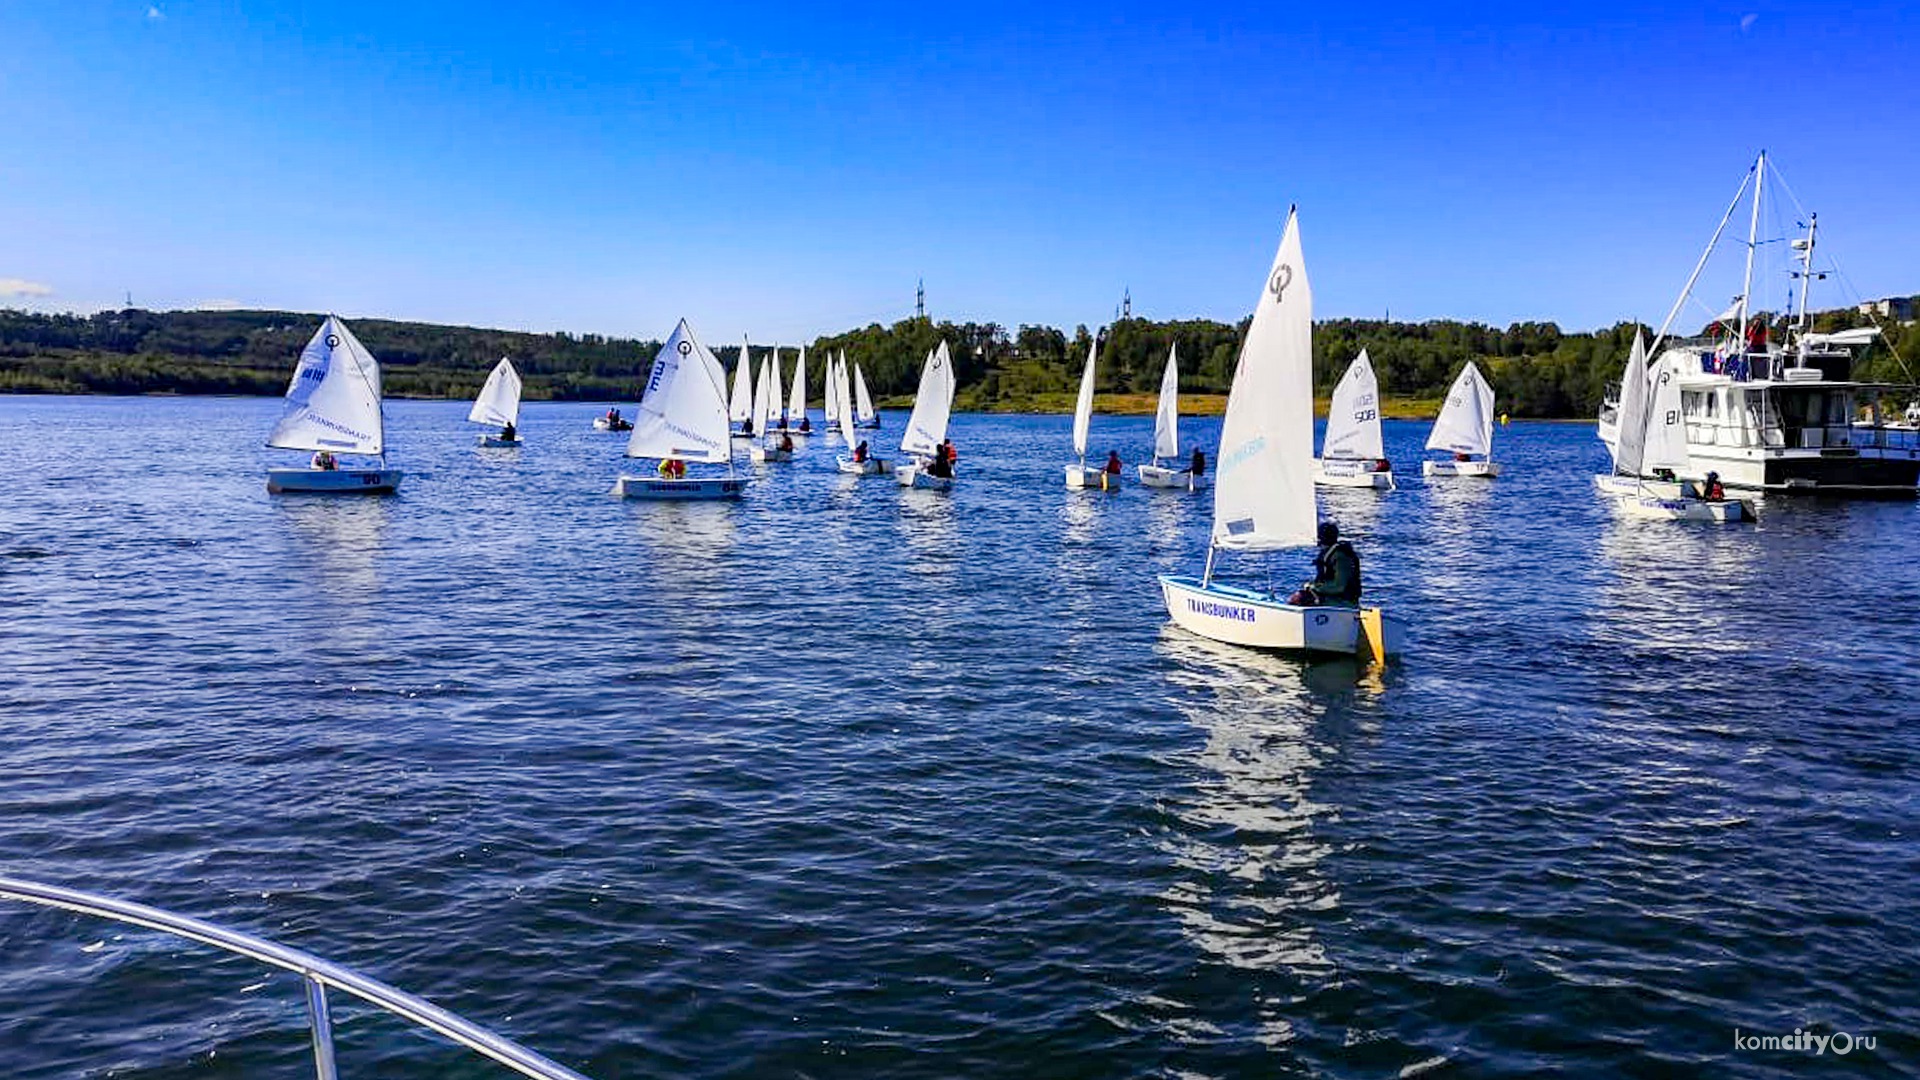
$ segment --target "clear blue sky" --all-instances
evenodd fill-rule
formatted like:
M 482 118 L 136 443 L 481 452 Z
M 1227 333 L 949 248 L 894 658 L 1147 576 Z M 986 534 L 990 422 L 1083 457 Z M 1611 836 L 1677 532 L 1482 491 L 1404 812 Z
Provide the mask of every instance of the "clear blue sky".
M 1920 76 L 1914 73 L 1920 6 L 1761 3 L 1462 6 L 1446 13 L 1368 4 L 1266 4 L 1189 14 L 1159 3 L 886 5 L 364 3 L 106 1 L 0 5 L 0 306 L 92 310 L 132 297 L 142 307 L 238 304 L 506 327 L 663 337 L 683 314 L 709 343 L 785 341 L 907 315 L 921 275 L 935 317 L 1065 325 L 1106 321 L 1126 287 L 1142 316 L 1237 318 L 1252 306 L 1289 203 L 1298 202 L 1319 315 L 1555 321 L 1576 329 L 1662 316 L 1758 148 L 1768 148 L 1861 295 L 1920 292 Z

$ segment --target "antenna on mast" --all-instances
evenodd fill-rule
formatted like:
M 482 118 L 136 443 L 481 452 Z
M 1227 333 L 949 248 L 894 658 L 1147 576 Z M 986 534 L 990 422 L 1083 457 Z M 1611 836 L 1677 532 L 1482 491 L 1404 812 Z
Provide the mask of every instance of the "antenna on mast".
M 1121 319 L 1131 319 L 1132 315 L 1130 295 L 1130 288 L 1123 289 L 1123 298 Z
M 924 279 L 919 279 L 916 294 L 916 319 L 926 319 L 925 300 Z

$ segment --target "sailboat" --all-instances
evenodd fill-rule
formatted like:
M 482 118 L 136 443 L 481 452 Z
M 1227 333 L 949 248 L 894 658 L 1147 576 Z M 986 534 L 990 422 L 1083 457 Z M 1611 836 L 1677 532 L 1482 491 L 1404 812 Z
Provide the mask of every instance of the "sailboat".
M 1679 497 L 1679 483 L 1642 477 L 1647 428 L 1646 423 L 1650 387 L 1644 336 L 1637 331 L 1628 360 L 1623 370 L 1618 402 L 1616 424 L 1627 436 L 1608 445 L 1613 464 L 1611 472 L 1595 476 L 1595 486 L 1603 495 L 1614 496 L 1653 493 L 1666 497 Z
M 797 357 L 786 410 L 785 428 L 793 436 L 803 436 L 811 433 L 811 424 L 806 414 L 805 347 L 801 346 Z
M 775 426 L 775 420 L 780 416 L 778 359 L 776 353 L 763 360 L 756 386 L 753 407 L 753 428 L 761 436 L 749 446 L 749 458 L 755 464 L 792 461 L 791 439 L 786 429 Z
M 1377 380 L 1365 348 L 1352 363 L 1332 394 L 1321 458 L 1316 462 L 1315 485 L 1393 490 L 1395 486 L 1389 461 L 1385 457 L 1381 426 Z
M 727 464 L 728 475 L 707 477 L 619 475 L 613 492 L 627 498 L 678 500 L 739 498 L 747 481 L 733 474 L 728 425 L 727 385 L 725 372 L 716 358 L 697 341 L 684 318 L 654 360 L 625 453 L 627 457 L 658 459 L 667 462 Z
M 840 371 L 839 360 L 830 353 L 823 381 L 823 425 L 829 438 L 839 431 L 838 416 L 842 407 L 839 401 Z
M 509 359 L 503 357 L 490 372 L 469 413 L 468 421 L 500 428 L 498 432 L 481 434 L 478 438 L 479 445 L 486 447 L 518 447 L 521 443 L 517 430 L 522 388 L 521 380 Z
M 903 486 L 945 491 L 952 490 L 953 478 L 932 476 L 926 472 L 941 444 L 945 441 L 955 387 L 951 357 L 945 340 L 925 360 L 914 403 L 900 447 L 903 452 L 914 455 L 915 461 L 895 467 L 894 473 L 897 481 Z
M 1170 346 L 1169 356 L 1160 388 L 1155 421 L 1154 446 L 1151 463 L 1137 466 L 1141 485 L 1148 487 L 1197 491 L 1206 487 L 1206 477 L 1193 475 L 1190 467 L 1178 469 L 1162 464 L 1162 460 L 1175 461 L 1179 458 L 1177 342 Z
M 880 419 L 875 411 L 863 373 L 857 361 L 853 367 L 855 402 L 855 426 L 864 429 L 879 429 L 881 425 Z
M 744 338 L 733 375 L 728 413 L 730 424 L 744 424 L 753 418 L 750 354 L 750 344 Z M 731 437 L 737 439 L 751 439 L 754 432 L 748 426 L 732 429 Z
M 1615 475 L 1603 490 L 1613 490 L 1614 507 L 1628 516 L 1666 520 L 1729 523 L 1754 520 L 1754 506 L 1748 501 L 1711 497 L 1692 482 L 1666 484 L 1641 478 L 1642 473 L 1677 477 L 1691 468 L 1677 372 L 1663 367 L 1655 373 L 1649 388 L 1643 375 L 1638 396 L 1645 404 L 1636 403 L 1630 380 L 1623 390 L 1619 437 L 1616 442 Z M 1630 377 L 1637 363 L 1644 372 L 1645 351 L 1638 334 L 1628 366 Z M 1618 489 L 1628 483 L 1634 487 L 1623 491 Z
M 1491 479 L 1499 475 L 1500 465 L 1490 460 L 1494 415 L 1494 393 L 1474 364 L 1469 360 L 1450 388 L 1447 398 L 1426 442 L 1426 448 L 1453 452 L 1451 460 L 1427 460 L 1422 463 L 1423 475 L 1429 477 L 1474 477 Z
M 270 493 L 392 493 L 404 474 L 385 465 L 381 380 L 378 363 L 343 323 L 330 313 L 303 350 L 287 391 L 283 413 L 266 441 L 269 447 L 314 452 L 313 464 L 304 468 L 277 468 L 268 470 L 267 488 Z M 345 470 L 336 467 L 335 454 L 378 457 L 378 467 Z
M 1214 490 L 1214 513 L 1206 566 L 1201 577 L 1167 575 L 1159 578 L 1169 615 L 1177 626 L 1214 640 L 1251 647 L 1382 657 L 1398 652 L 1400 628 L 1376 608 L 1290 605 L 1269 589 L 1229 585 L 1214 579 L 1217 552 L 1263 552 L 1314 545 L 1318 528 L 1312 473 L 1314 424 L 1311 367 L 1312 300 L 1294 211 L 1290 210 L 1283 236 L 1238 359 L 1223 423 Z
M 1086 465 L 1086 456 L 1096 381 L 1097 348 L 1098 336 L 1096 331 L 1090 346 L 1077 398 L 1073 422 L 1073 446 L 1078 459 L 1077 463 L 1065 466 L 1065 485 L 1070 489 L 1098 488 L 1103 491 L 1119 491 L 1119 476 L 1099 468 L 1089 469 Z
M 838 365 L 837 396 L 842 405 L 837 418 L 838 428 L 848 447 L 848 454 L 837 457 L 837 467 L 840 472 L 856 475 L 882 475 L 890 469 L 890 462 L 874 457 L 870 451 L 863 460 L 855 460 L 854 455 L 858 447 L 865 443 L 857 437 L 854 410 L 846 405 L 850 392 L 849 373 L 843 357 Z

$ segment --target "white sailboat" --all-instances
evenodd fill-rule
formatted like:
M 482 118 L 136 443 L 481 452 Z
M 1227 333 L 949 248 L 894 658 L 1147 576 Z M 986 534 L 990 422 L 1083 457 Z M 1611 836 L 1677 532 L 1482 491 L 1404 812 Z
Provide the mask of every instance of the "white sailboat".
M 853 369 L 855 401 L 855 427 L 867 429 L 877 429 L 881 426 L 880 419 L 875 411 L 863 373 L 857 361 Z
M 1422 461 L 1422 473 L 1428 477 L 1474 477 L 1491 479 L 1499 475 L 1500 465 L 1490 460 L 1494 415 L 1494 393 L 1475 365 L 1469 360 L 1450 388 L 1448 396 L 1427 440 L 1426 448 L 1453 452 L 1452 459 Z
M 861 460 L 855 460 L 860 448 L 867 445 L 865 441 L 858 438 L 854 410 L 845 406 L 851 392 L 848 370 L 843 357 L 838 367 L 837 394 L 843 405 L 837 417 L 838 428 L 848 447 L 848 454 L 837 457 L 837 466 L 840 472 L 855 475 L 881 475 L 890 470 L 890 463 L 873 455 L 869 450 Z
M 749 342 L 743 339 L 733 376 L 728 411 L 730 424 L 743 425 L 753 418 L 753 407 Z M 751 439 L 754 433 L 746 425 L 731 430 L 731 437 L 737 439 Z
M 1118 491 L 1120 486 L 1118 474 L 1111 474 L 1102 468 L 1087 468 L 1086 458 L 1096 379 L 1098 336 L 1097 330 L 1091 343 L 1076 402 L 1072 433 L 1074 450 L 1078 458 L 1077 463 L 1065 466 L 1065 484 L 1068 489 L 1098 488 L 1103 491 Z
M 823 425 L 829 437 L 838 431 L 838 418 L 841 407 L 838 399 L 840 382 L 840 361 L 830 353 L 823 381 Z
M 1331 398 L 1321 458 L 1316 462 L 1315 485 L 1393 490 L 1395 486 L 1390 464 L 1384 452 L 1377 379 L 1364 347 L 1345 373 Z
M 1224 420 L 1215 478 L 1213 524 L 1205 572 L 1199 577 L 1167 575 L 1159 579 L 1170 618 L 1180 627 L 1217 641 L 1262 648 L 1382 656 L 1398 652 L 1400 630 L 1376 608 L 1291 605 L 1268 589 L 1228 585 L 1213 579 L 1216 552 L 1263 552 L 1314 545 L 1317 526 L 1313 477 L 1313 399 L 1311 389 L 1311 295 L 1294 211 L 1290 215 L 1238 360 Z
M 1754 519 L 1754 506 L 1748 501 L 1702 496 L 1716 494 L 1697 487 L 1693 482 L 1665 484 L 1640 478 L 1642 472 L 1662 476 L 1682 476 L 1691 468 L 1678 376 L 1671 369 L 1661 369 L 1653 377 L 1652 386 L 1640 392 L 1647 404 L 1630 413 L 1632 398 L 1623 393 L 1616 457 L 1616 482 L 1632 481 L 1636 487 L 1614 494 L 1614 507 L 1629 517 L 1729 524 Z M 1644 349 L 1637 335 L 1629 368 L 1639 362 L 1644 370 Z M 1634 436 L 1637 422 L 1640 437 Z
M 613 493 L 629 498 L 676 500 L 739 498 L 747 481 L 733 474 L 729 434 L 726 374 L 717 359 L 695 339 L 684 318 L 654 360 L 626 450 L 626 457 L 656 459 L 668 462 L 727 464 L 727 476 L 618 476 Z
M 895 479 L 903 486 L 943 491 L 951 491 L 953 476 L 932 476 L 927 469 L 934 467 L 937 450 L 945 440 L 955 388 L 951 357 L 946 343 L 942 340 L 937 349 L 929 354 L 924 364 L 913 407 L 900 447 L 903 452 L 914 455 L 915 461 L 895 467 Z
M 763 360 L 754 396 L 753 417 L 754 430 L 762 434 L 749 446 L 749 459 L 756 464 L 787 462 L 793 460 L 792 441 L 788 432 L 775 424 L 782 412 L 779 402 L 779 375 L 777 354 Z
M 795 436 L 803 436 L 811 432 L 811 425 L 806 413 L 805 347 L 801 346 L 797 357 L 786 411 L 785 426 L 789 433 Z
M 312 463 L 307 468 L 277 468 L 268 470 L 267 489 L 272 493 L 392 493 L 404 474 L 385 466 L 381 379 L 378 363 L 342 322 L 330 314 L 303 350 L 287 391 L 283 413 L 266 441 L 269 447 L 314 452 Z M 337 453 L 380 458 L 378 467 L 356 469 L 337 467 Z
M 1177 342 L 1171 346 L 1159 393 L 1155 423 L 1154 446 L 1151 463 L 1138 466 L 1138 473 L 1141 484 L 1147 487 L 1196 491 L 1206 488 L 1206 477 L 1194 475 L 1190 466 L 1178 469 L 1161 463 L 1179 459 Z
M 478 444 L 484 447 L 518 447 L 522 441 L 518 436 L 517 427 L 522 391 L 522 381 L 508 358 L 502 358 L 490 372 L 469 413 L 468 421 L 500 429 L 496 432 L 478 435 Z
M 1609 447 L 1613 465 L 1610 473 L 1595 476 L 1595 486 L 1602 494 L 1610 496 L 1657 494 L 1663 497 L 1678 497 L 1680 492 L 1678 483 L 1647 479 L 1642 476 L 1646 438 L 1646 423 L 1649 393 L 1648 369 L 1644 336 L 1637 331 L 1628 360 L 1623 370 L 1615 424 L 1626 433 L 1626 438 L 1615 440 Z

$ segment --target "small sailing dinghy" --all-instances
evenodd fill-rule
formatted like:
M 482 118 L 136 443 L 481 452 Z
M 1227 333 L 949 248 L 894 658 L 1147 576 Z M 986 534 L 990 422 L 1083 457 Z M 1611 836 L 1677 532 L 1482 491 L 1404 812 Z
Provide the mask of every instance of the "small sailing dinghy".
M 753 408 L 749 344 L 744 338 L 733 375 L 728 411 L 730 424 L 744 424 L 753 418 Z M 744 426 L 731 430 L 731 437 L 735 439 L 752 439 L 753 431 Z
M 749 447 L 749 459 L 756 464 L 787 462 L 792 460 L 793 455 L 791 438 L 784 428 L 776 427 L 775 422 L 780 415 L 778 400 L 779 373 L 777 356 L 771 356 L 762 362 L 753 400 L 753 429 L 763 435 Z
M 517 447 L 522 444 L 517 429 L 523 383 L 509 359 L 503 357 L 492 370 L 472 406 L 468 418 L 470 422 L 485 424 L 501 430 L 478 435 L 478 444 L 483 447 Z
M 838 419 L 842 406 L 839 400 L 841 380 L 839 359 L 830 354 L 823 379 L 823 427 L 826 435 L 830 438 L 840 431 Z
M 853 409 L 847 406 L 850 389 L 848 371 L 843 357 L 838 367 L 838 378 L 836 394 L 841 404 L 837 419 L 839 430 L 848 447 L 848 454 L 837 457 L 837 467 L 840 472 L 859 476 L 884 474 L 891 468 L 888 461 L 873 456 L 870 449 L 864 460 L 855 460 L 854 454 L 863 443 L 856 434 L 856 421 Z
M 1119 491 L 1121 477 L 1099 468 L 1087 468 L 1086 455 L 1095 389 L 1098 339 L 1097 331 L 1090 345 L 1077 399 L 1073 422 L 1073 446 L 1079 462 L 1065 466 L 1065 484 L 1068 489 L 1096 488 L 1103 491 Z
M 914 455 L 914 461 L 896 467 L 893 473 L 901 486 L 951 492 L 954 477 L 931 475 L 928 470 L 942 468 L 936 459 L 945 440 L 955 388 L 950 352 L 944 340 L 925 360 L 913 407 L 900 447 L 903 452 Z M 951 474 L 951 462 L 944 469 Z
M 1177 342 L 1170 347 L 1169 357 L 1160 388 L 1155 421 L 1154 446 L 1151 463 L 1138 466 L 1138 473 L 1141 484 L 1146 487 L 1197 491 L 1206 487 L 1206 477 L 1194 475 L 1190 467 L 1178 469 L 1162 464 L 1162 460 L 1177 460 L 1179 456 Z
M 881 425 L 880 419 L 875 411 L 862 370 L 856 361 L 853 369 L 855 412 L 855 427 L 865 429 L 879 429 Z
M 1639 392 L 1646 404 L 1637 407 L 1624 385 L 1618 435 L 1616 442 L 1614 488 L 1633 482 L 1633 489 L 1613 492 L 1614 507 L 1628 517 L 1727 524 L 1755 520 L 1753 503 L 1724 498 L 1724 492 L 1703 490 L 1690 483 L 1666 483 L 1643 479 L 1641 473 L 1679 475 L 1691 469 L 1677 373 L 1660 365 L 1653 376 L 1651 387 Z M 1644 350 L 1637 336 L 1628 371 L 1639 363 L 1644 371 Z
M 617 408 L 610 408 L 607 414 L 595 418 L 592 425 L 595 430 L 602 431 L 628 431 L 633 429 L 633 423 L 620 414 Z
M 1383 657 L 1399 651 L 1400 626 L 1375 608 L 1292 605 L 1268 589 L 1228 585 L 1213 578 L 1217 552 L 1263 552 L 1314 545 L 1318 523 L 1312 477 L 1314 423 L 1311 368 L 1312 300 L 1294 211 L 1290 211 L 1285 230 L 1237 363 L 1223 424 L 1214 487 L 1214 515 L 1204 575 L 1159 577 L 1169 615 L 1182 628 L 1214 640 L 1258 648 Z
M 1390 464 L 1384 453 L 1377 380 L 1365 348 L 1352 362 L 1332 395 L 1321 457 L 1316 463 L 1314 483 L 1319 486 L 1367 488 L 1392 491 L 1395 486 Z
M 1450 388 L 1448 396 L 1426 442 L 1426 449 L 1452 451 L 1451 460 L 1427 460 L 1422 463 L 1423 475 L 1429 477 L 1473 477 L 1490 479 L 1499 476 L 1500 465 L 1491 460 L 1492 433 L 1495 414 L 1493 390 L 1472 362 L 1468 361 Z
M 313 452 L 312 464 L 304 468 L 277 468 L 268 470 L 267 487 L 270 493 L 349 493 L 382 494 L 395 492 L 403 473 L 385 466 L 381 379 L 378 363 L 342 322 L 330 314 L 303 350 L 287 391 L 283 413 L 266 441 L 269 447 Z M 370 468 L 340 468 L 334 457 L 337 453 L 379 458 L 379 466 Z
M 1641 477 L 1645 454 L 1649 389 L 1649 372 L 1643 335 L 1637 331 L 1622 378 L 1616 417 L 1616 432 L 1621 433 L 1608 445 L 1613 463 L 1612 472 L 1594 477 L 1595 487 L 1601 494 L 1609 497 L 1653 495 L 1676 498 L 1681 494 L 1679 483 Z
M 811 425 L 806 413 L 805 347 L 801 346 L 796 362 L 784 419 L 785 430 L 794 437 L 804 437 L 811 433 Z
M 727 464 L 727 476 L 695 477 L 680 475 L 641 476 L 619 475 L 613 492 L 626 498 L 662 500 L 705 500 L 741 497 L 746 481 L 733 475 L 728 426 L 726 374 L 716 358 L 696 340 L 684 318 L 654 360 L 625 456 L 659 460 L 666 466 L 670 462 L 689 463 Z

